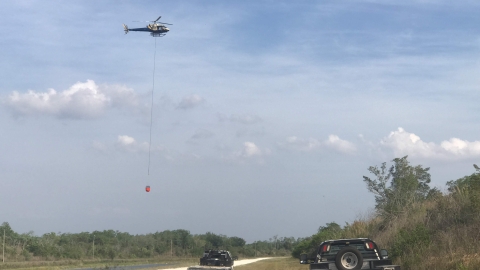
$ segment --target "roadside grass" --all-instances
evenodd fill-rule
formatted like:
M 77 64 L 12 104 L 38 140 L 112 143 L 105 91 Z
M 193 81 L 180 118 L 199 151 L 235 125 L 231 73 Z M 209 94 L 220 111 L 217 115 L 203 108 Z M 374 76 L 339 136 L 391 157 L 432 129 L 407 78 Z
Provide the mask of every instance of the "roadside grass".
M 32 270 L 54 270 L 77 269 L 87 268 L 100 269 L 109 269 L 129 265 L 159 264 L 169 264 L 164 266 L 159 266 L 149 269 L 163 269 L 183 267 L 194 265 L 198 260 L 195 258 L 172 258 L 168 257 L 167 258 L 135 259 L 93 260 L 69 260 L 47 261 L 23 262 L 8 262 L 1 264 L 0 262 L 0 269 Z
M 263 260 L 254 263 L 238 266 L 234 266 L 235 270 L 308 270 L 308 265 L 301 265 L 298 259 L 293 258 L 289 257 L 281 257 L 279 258 L 275 258 Z

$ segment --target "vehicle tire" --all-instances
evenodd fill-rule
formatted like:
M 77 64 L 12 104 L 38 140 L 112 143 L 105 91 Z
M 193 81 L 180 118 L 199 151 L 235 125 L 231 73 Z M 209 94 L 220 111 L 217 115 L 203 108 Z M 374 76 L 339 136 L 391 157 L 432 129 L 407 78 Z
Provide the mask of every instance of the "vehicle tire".
M 338 270 L 344 270 L 361 269 L 363 264 L 363 258 L 361 254 L 356 248 L 350 247 L 345 247 L 338 252 L 335 258 L 335 264 Z

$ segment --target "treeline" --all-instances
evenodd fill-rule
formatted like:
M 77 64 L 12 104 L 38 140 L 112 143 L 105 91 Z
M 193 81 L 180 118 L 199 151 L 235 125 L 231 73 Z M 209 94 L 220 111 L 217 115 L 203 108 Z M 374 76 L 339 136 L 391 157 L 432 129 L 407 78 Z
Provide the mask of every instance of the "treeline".
M 205 248 L 216 248 L 229 250 L 234 256 L 244 257 L 286 255 L 290 253 L 299 240 L 292 238 L 275 236 L 266 241 L 257 241 L 249 244 L 242 238 L 236 236 L 232 237 L 210 233 L 193 235 L 187 230 L 170 230 L 142 235 L 134 235 L 124 232 L 110 230 L 76 233 L 48 233 L 41 236 L 35 236 L 33 232 L 20 234 L 14 231 L 7 221 L 0 226 L 0 237 L 3 245 L 3 236 L 5 232 L 5 261 L 57 260 L 68 259 L 78 260 L 91 259 L 103 260 L 149 258 L 172 256 L 170 257 L 201 257 Z
M 390 258 L 404 269 L 444 269 L 473 270 L 480 269 L 480 257 L 478 253 L 480 249 L 480 168 L 474 164 L 475 171 L 471 174 L 448 182 L 445 192 L 430 187 L 431 177 L 428 169 L 420 165 L 412 166 L 406 157 L 393 159 L 391 167 L 384 163 L 380 166 L 373 166 L 367 169 L 374 177 L 363 176 L 363 180 L 366 184 L 368 190 L 374 194 L 376 203 L 375 211 L 371 216 L 348 223 L 343 227 L 334 222 L 321 226 L 316 234 L 302 240 L 293 248 L 292 255 L 297 258 L 302 253 L 314 254 L 315 250 L 321 242 L 328 239 L 362 237 L 370 238 L 389 251 Z

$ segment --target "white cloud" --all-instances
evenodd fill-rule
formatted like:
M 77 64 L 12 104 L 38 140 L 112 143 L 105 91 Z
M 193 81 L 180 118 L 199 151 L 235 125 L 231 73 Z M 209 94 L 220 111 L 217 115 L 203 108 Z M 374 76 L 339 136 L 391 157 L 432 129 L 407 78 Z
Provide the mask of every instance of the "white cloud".
M 140 102 L 137 94 L 134 90 L 123 85 L 109 85 L 103 84 L 105 85 L 100 85 L 99 89 L 110 98 L 112 107 L 122 108 L 135 107 L 140 106 Z
M 125 135 L 119 135 L 116 144 L 117 148 L 125 151 L 132 152 L 148 152 L 149 150 L 149 145 L 147 142 L 139 143 L 132 137 Z
M 452 138 L 447 141 L 442 141 L 439 145 L 432 142 L 425 142 L 421 140 L 421 138 L 413 133 L 409 133 L 400 127 L 397 131 L 393 131 L 381 141 L 381 145 L 382 145 L 393 150 L 396 156 L 407 155 L 428 158 L 450 159 L 461 158 L 468 158 L 480 156 L 480 141 L 468 142 L 470 141 L 463 140 L 456 138 Z
M 14 114 L 24 116 L 41 114 L 54 116 L 62 118 L 95 118 L 101 115 L 108 107 L 133 107 L 138 106 L 138 99 L 136 93 L 131 89 L 124 86 L 112 85 L 106 85 L 98 86 L 92 79 L 85 82 L 78 82 L 71 86 L 69 89 L 59 92 L 54 89 L 50 89 L 46 92 L 37 92 L 30 90 L 25 93 L 20 93 L 15 91 L 7 97 L 6 105 L 12 110 Z
M 136 142 L 134 138 L 124 135 L 121 135 L 119 136 L 118 137 L 118 142 L 119 144 L 127 146 L 135 144 Z
M 295 136 L 289 136 L 291 137 L 287 137 L 285 142 L 279 143 L 279 144 L 282 148 L 286 148 L 291 150 L 302 151 L 311 151 L 320 147 L 321 146 L 321 142 L 316 139 L 312 138 L 307 139 L 299 138 Z
M 356 148 L 354 144 L 348 141 L 340 139 L 337 135 L 330 135 L 327 141 L 324 142 L 324 144 L 340 152 L 347 153 L 352 153 L 356 151 Z
M 354 144 L 348 141 L 340 139 L 337 135 L 330 135 L 328 139 L 324 141 L 319 140 L 314 138 L 305 139 L 294 136 L 287 137 L 285 141 L 278 144 L 282 148 L 296 151 L 300 151 L 307 152 L 316 150 L 327 147 L 343 153 L 352 153 L 356 151 L 356 148 Z
M 266 148 L 262 149 L 252 142 L 247 141 L 243 143 L 243 145 L 242 149 L 234 152 L 228 156 L 224 158 L 225 160 L 230 161 L 242 163 L 251 161 L 255 162 L 259 164 L 264 164 L 265 162 L 264 157 L 269 155 L 271 153 L 270 149 Z
M 244 157 L 249 157 L 258 156 L 262 155 L 262 151 L 252 142 L 244 142 L 244 148 L 241 154 Z
M 204 99 L 198 95 L 194 94 L 194 95 L 185 96 L 180 102 L 177 107 L 178 109 L 182 109 L 186 110 L 187 109 L 191 109 L 198 106 L 204 102 Z

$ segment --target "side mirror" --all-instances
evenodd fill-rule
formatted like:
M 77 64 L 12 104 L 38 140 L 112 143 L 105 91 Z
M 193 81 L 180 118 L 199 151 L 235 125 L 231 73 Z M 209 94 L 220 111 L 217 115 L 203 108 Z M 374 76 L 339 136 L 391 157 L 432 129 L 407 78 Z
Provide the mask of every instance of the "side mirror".
M 382 259 L 388 259 L 388 254 L 387 250 L 384 249 L 383 248 L 380 252 Z
M 308 258 L 307 254 L 303 253 L 304 254 L 300 254 L 300 264 L 308 264 Z

